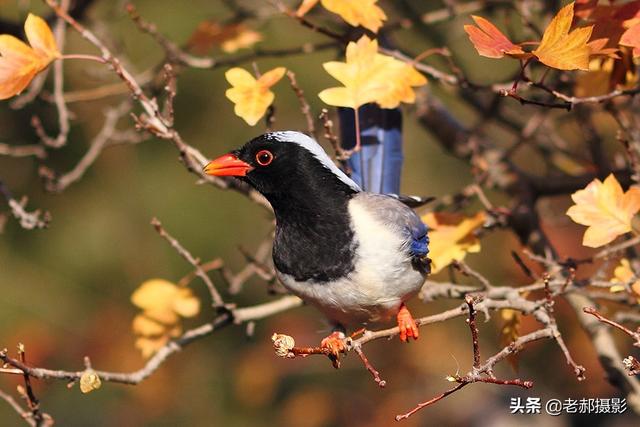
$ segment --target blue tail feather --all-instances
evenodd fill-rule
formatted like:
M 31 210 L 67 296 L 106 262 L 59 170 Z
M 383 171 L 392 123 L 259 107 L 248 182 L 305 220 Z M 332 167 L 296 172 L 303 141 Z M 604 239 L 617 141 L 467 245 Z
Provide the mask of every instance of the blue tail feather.
M 349 166 L 352 172 L 351 178 L 366 191 L 385 194 L 392 193 L 399 194 L 403 161 L 402 132 L 402 114 L 399 108 L 393 109 L 382 109 L 376 104 L 366 104 L 358 109 L 361 133 L 361 150 L 353 154 L 349 160 Z M 339 112 L 341 140 L 344 149 L 352 149 L 356 144 L 354 109 L 340 107 Z

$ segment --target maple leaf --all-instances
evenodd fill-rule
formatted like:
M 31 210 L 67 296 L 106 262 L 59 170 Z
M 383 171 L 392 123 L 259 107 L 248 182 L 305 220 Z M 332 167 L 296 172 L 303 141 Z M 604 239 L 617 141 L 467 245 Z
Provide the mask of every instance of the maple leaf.
M 540 44 L 537 49 L 532 52 L 540 61 L 550 67 L 563 70 L 588 70 L 591 51 L 587 43 L 591 36 L 593 26 L 579 28 L 569 31 L 572 23 L 574 14 L 573 11 L 574 3 L 570 3 L 559 11 L 545 30 Z
M 425 84 L 427 80 L 411 65 L 396 59 L 390 56 L 378 53 L 378 44 L 376 40 L 372 40 L 363 35 L 358 41 L 349 43 L 346 50 L 346 62 L 331 61 L 323 64 L 326 71 L 345 86 L 330 88 L 319 93 L 319 97 L 329 105 L 356 108 L 370 102 L 377 102 L 384 108 L 393 108 L 401 102 L 414 102 L 415 98 L 413 87 Z
M 631 222 L 633 217 L 640 209 L 640 187 L 631 187 L 625 194 L 614 175 L 610 174 L 603 182 L 598 179 L 593 180 L 585 189 L 577 191 L 571 196 L 575 204 L 568 209 L 567 214 L 576 223 L 588 226 L 583 238 L 583 245 L 590 247 L 599 247 L 611 242 L 620 235 L 632 231 Z
M 438 272 L 455 260 L 460 261 L 464 259 L 467 253 L 477 253 L 481 250 L 480 241 L 473 233 L 481 227 L 486 218 L 485 213 L 481 211 L 472 217 L 467 217 L 461 214 L 439 212 L 426 214 L 422 218 L 423 222 L 429 227 L 429 237 L 430 241 L 429 250 L 429 257 L 432 261 L 431 268 L 434 274 Z
M 640 303 L 640 281 L 632 269 L 629 260 L 625 258 L 621 259 L 619 265 L 614 270 L 614 275 L 609 281 L 614 285 L 609 289 L 613 293 L 622 292 L 626 291 L 629 284 L 639 303 Z
M 633 57 L 640 57 L 640 22 L 630 28 L 624 32 L 620 39 L 620 44 L 624 46 L 628 46 L 633 48 Z
M 322 6 L 329 11 L 339 15 L 349 24 L 354 27 L 361 26 L 368 29 L 376 34 L 387 18 L 383 10 L 376 4 L 378 0 L 321 0 Z M 304 0 L 296 11 L 296 16 L 303 16 L 318 3 L 318 0 Z
M 284 75 L 287 70 L 283 67 L 278 67 L 263 74 L 257 80 L 247 71 L 241 68 L 236 67 L 229 70 L 225 73 L 225 77 L 232 87 L 226 91 L 225 96 L 235 104 L 234 113 L 244 119 L 249 125 L 253 126 L 262 118 L 273 101 L 275 96 L 270 88 L 278 82 Z
M 505 55 L 520 57 L 531 54 L 525 53 L 520 46 L 513 43 L 494 25 L 483 17 L 471 15 L 477 26 L 471 25 L 465 25 L 464 29 L 479 55 L 491 58 L 501 58 Z
M 6 99 L 16 95 L 23 91 L 37 74 L 43 70 L 54 60 L 61 56 L 50 28 L 43 19 L 30 13 L 25 22 L 24 29 L 30 46 L 10 35 L 0 35 L 0 99 Z

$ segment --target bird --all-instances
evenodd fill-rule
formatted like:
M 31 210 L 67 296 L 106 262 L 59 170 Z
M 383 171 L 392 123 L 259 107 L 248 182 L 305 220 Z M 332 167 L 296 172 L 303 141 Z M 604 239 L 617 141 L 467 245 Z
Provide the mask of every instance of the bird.
M 399 339 L 404 342 L 420 337 L 418 327 L 406 304 L 421 288 L 430 270 L 428 229 L 415 212 L 396 197 L 363 191 L 361 187 L 340 170 L 316 141 L 302 132 L 292 131 L 274 131 L 254 138 L 239 148 L 210 161 L 204 168 L 204 174 L 220 177 L 234 177 L 245 182 L 263 195 L 273 208 L 276 221 L 272 254 L 276 276 L 285 288 L 322 312 L 333 326 L 333 332 L 320 342 L 335 359 L 345 348 L 346 328 L 396 321 L 399 328 Z

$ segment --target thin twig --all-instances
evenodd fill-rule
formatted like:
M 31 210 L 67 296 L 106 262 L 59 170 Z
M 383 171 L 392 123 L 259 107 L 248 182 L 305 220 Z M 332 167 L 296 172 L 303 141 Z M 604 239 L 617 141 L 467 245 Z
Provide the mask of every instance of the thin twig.
M 220 309 L 224 308 L 225 304 L 220 294 L 216 288 L 208 274 L 205 272 L 200 264 L 200 260 L 196 258 L 186 249 L 172 236 L 166 232 L 161 223 L 155 216 L 151 221 L 151 223 L 160 236 L 167 240 L 171 246 L 177 251 L 179 255 L 189 262 L 195 269 L 196 275 L 201 278 L 206 285 L 209 291 L 215 309 Z

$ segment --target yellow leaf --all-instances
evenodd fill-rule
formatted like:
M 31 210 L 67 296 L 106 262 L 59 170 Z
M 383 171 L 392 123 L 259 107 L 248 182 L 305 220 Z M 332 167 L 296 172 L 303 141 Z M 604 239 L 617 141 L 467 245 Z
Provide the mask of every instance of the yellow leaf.
M 571 196 L 575 204 L 568 209 L 567 214 L 576 223 L 588 226 L 583 238 L 583 245 L 591 247 L 599 247 L 611 242 L 618 236 L 631 231 L 631 221 L 633 217 L 640 209 L 640 187 L 631 187 L 625 194 L 614 175 L 610 174 L 603 183 L 598 179 L 593 180 L 585 189 L 577 191 Z
M 157 321 L 151 318 L 144 314 L 138 314 L 134 319 L 132 325 L 133 332 L 137 335 L 148 336 L 157 336 L 161 335 L 165 332 L 166 328 L 164 324 Z
M 270 89 L 276 83 L 284 76 L 286 69 L 283 67 L 278 67 L 263 74 L 259 79 L 255 79 L 248 71 L 237 67 L 229 70 L 225 73 L 225 77 L 232 87 L 226 91 L 226 95 L 235 105 L 234 113 L 244 119 L 249 125 L 253 126 L 262 118 L 273 101 L 275 96 Z
M 193 317 L 199 312 L 200 306 L 199 300 L 195 297 L 189 288 L 183 288 L 163 279 L 152 279 L 143 283 L 132 295 L 131 299 L 134 305 L 142 309 L 146 317 L 151 320 L 166 325 L 170 325 L 178 322 L 178 316 L 187 317 Z M 150 324 L 145 326 L 150 329 Z M 138 320 L 139 324 L 144 321 Z M 134 330 L 136 325 L 134 322 Z
M 132 294 L 131 299 L 134 305 L 144 310 L 155 309 L 162 309 L 169 308 L 173 305 L 173 300 L 179 288 L 175 284 L 163 279 L 150 279 L 141 284 L 139 288 Z
M 468 252 L 474 253 L 479 252 L 481 248 L 479 239 L 473 234 L 484 222 L 486 217 L 485 213 L 481 211 L 472 217 L 466 217 L 460 214 L 439 212 L 437 213 L 428 213 L 422 217 L 423 222 L 429 227 L 429 233 L 430 245 L 429 257 L 432 262 L 431 266 L 433 274 L 438 272 L 455 260 L 462 261 Z
M 183 317 L 194 317 L 199 313 L 200 309 L 200 302 L 198 298 L 194 296 L 189 288 L 183 288 L 178 290 L 177 296 L 174 302 L 172 307 L 174 312 L 178 314 Z
M 346 62 L 331 61 L 323 64 L 326 71 L 345 86 L 327 89 L 319 93 L 321 100 L 329 105 L 347 107 L 355 109 L 366 103 L 377 102 L 385 108 L 391 108 L 396 106 L 401 102 L 414 102 L 415 98 L 413 87 L 422 85 L 426 83 L 426 79 L 410 65 L 386 55 L 378 53 L 378 44 L 376 40 L 370 40 L 367 36 L 363 36 L 356 42 L 349 42 L 346 51 Z
M 37 74 L 46 68 L 52 61 L 60 56 L 54 39 L 50 29 L 44 20 L 30 13 L 25 23 L 25 32 L 31 46 L 10 35 L 0 35 L 0 99 L 6 99 L 16 95 L 23 91 Z
M 349 24 L 354 27 L 361 26 L 368 29 L 376 34 L 387 18 L 383 10 L 376 4 L 378 0 L 321 0 L 323 7 L 328 10 L 339 15 Z M 301 9 L 305 4 L 311 2 L 303 2 Z
M 550 67 L 565 70 L 573 70 L 577 69 L 588 70 L 589 66 L 589 58 L 591 51 L 587 43 L 593 30 L 593 26 L 578 28 L 570 32 L 570 28 L 573 20 L 574 10 L 574 3 L 571 3 L 561 9 L 551 22 L 544 32 L 542 40 L 537 49 L 532 52 L 540 61 Z
M 388 81 L 389 87 L 381 95 L 377 97 L 376 101 L 381 107 L 390 109 L 395 108 L 402 102 L 407 103 L 414 103 L 416 96 L 413 87 L 418 87 L 427 83 L 427 79 L 412 66 L 406 63 L 394 60 L 396 65 L 390 69 Z
M 629 260 L 625 258 L 620 260 L 620 264 L 614 269 L 614 276 L 609 280 L 613 284 L 610 288 L 610 292 L 614 293 L 627 291 L 627 285 L 630 285 L 631 291 L 635 294 L 640 304 L 640 281 L 632 269 Z
M 87 369 L 82 373 L 80 380 L 80 389 L 82 393 L 88 393 L 98 389 L 101 387 L 101 380 L 97 373 L 91 369 Z

